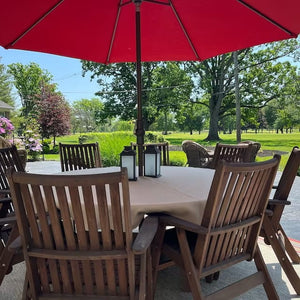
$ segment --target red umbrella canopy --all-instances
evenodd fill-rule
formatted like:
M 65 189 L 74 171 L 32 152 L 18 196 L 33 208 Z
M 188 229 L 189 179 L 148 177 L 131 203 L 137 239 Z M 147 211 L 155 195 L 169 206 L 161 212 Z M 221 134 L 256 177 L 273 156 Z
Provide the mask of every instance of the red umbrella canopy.
M 237 0 L 139 0 L 140 4 L 141 28 L 141 61 L 158 61 L 203 60 L 224 53 L 268 42 L 296 37 L 300 31 L 300 0 L 292 0 Z M 0 45 L 6 48 L 29 50 L 55 54 L 103 63 L 124 62 L 136 62 L 136 40 L 135 7 L 134 1 L 108 0 L 10 0 L 1 2 L 0 17 Z

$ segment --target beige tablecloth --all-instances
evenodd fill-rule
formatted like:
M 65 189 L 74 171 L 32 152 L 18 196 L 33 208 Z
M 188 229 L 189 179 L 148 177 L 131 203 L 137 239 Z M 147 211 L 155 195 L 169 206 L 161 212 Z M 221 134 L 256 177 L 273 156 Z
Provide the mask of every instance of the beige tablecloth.
M 138 177 L 137 181 L 129 181 L 132 223 L 134 227 L 138 225 L 144 216 L 144 214 L 151 213 L 166 213 L 185 220 L 200 224 L 202 219 L 204 209 L 215 170 L 199 168 L 177 167 L 165 166 L 161 168 L 161 175 L 159 178 L 145 177 Z M 60 174 L 96 174 L 119 171 L 120 167 L 112 167 L 108 168 L 97 168 L 66 172 Z

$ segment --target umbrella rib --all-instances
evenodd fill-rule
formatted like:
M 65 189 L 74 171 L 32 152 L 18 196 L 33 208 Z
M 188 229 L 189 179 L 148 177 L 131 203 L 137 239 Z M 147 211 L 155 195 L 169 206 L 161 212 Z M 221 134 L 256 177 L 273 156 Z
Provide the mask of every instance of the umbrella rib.
M 12 47 L 13 46 L 29 32 L 38 24 L 44 19 L 54 10 L 65 0 L 61 0 L 56 4 L 49 10 L 36 21 L 20 35 L 12 42 L 5 47 L 6 48 Z
M 178 21 L 182 30 L 183 30 L 183 32 L 187 39 L 189 44 L 192 49 L 192 52 L 193 50 L 195 57 L 196 55 L 197 60 L 201 60 L 201 59 L 192 42 L 183 24 L 174 6 L 173 5 L 172 1 L 170 0 L 170 5 L 176 18 Z
M 293 37 L 297 37 L 297 34 L 294 33 L 283 26 L 277 22 L 261 12 L 257 9 L 247 3 L 243 0 L 237 0 L 237 1 L 245 6 L 257 14 L 277 27 L 282 30 L 286 33 Z
M 121 7 L 130 3 L 130 2 L 125 3 L 121 3 L 124 1 L 120 0 L 120 4 L 119 5 L 118 10 L 114 27 L 110 44 L 107 56 L 106 63 L 107 65 L 109 62 L 110 58 L 114 41 L 115 40 L 115 36 L 119 20 L 120 13 L 121 11 Z

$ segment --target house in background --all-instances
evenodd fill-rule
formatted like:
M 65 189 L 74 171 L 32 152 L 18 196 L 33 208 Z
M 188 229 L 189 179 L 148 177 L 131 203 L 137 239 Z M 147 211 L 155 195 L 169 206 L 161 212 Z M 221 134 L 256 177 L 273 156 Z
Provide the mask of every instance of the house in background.
M 14 108 L 6 103 L 0 100 L 0 116 L 2 116 L 8 118 L 9 118 L 10 114 L 10 113 Z

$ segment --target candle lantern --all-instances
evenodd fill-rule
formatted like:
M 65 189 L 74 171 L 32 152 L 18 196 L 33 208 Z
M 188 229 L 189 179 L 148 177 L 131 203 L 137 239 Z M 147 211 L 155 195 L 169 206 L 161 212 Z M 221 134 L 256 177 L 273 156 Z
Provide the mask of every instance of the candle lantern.
M 154 177 L 159 177 L 161 174 L 161 153 L 157 146 L 153 145 L 148 145 L 145 150 L 144 153 L 144 174 L 145 176 Z
M 126 167 L 127 169 L 128 175 L 128 179 L 131 180 L 137 180 L 136 173 L 136 152 L 130 147 L 132 146 L 125 146 L 123 151 L 120 154 L 120 166 L 122 167 Z

